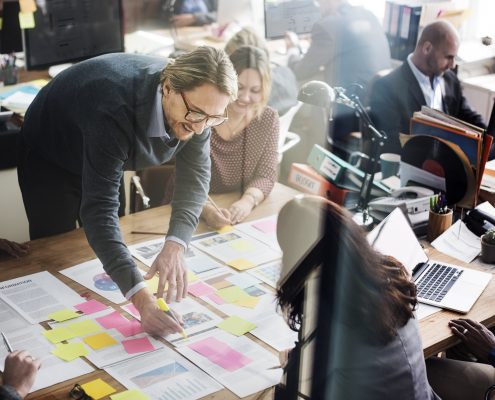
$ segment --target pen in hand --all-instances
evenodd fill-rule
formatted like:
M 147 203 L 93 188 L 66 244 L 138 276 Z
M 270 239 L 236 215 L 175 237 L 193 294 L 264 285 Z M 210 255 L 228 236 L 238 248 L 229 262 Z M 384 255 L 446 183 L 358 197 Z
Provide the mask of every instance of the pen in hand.
M 172 312 L 170 308 L 163 298 L 158 298 L 157 300 L 157 304 L 162 311 L 163 311 L 175 321 L 179 326 L 180 324 L 180 323 L 177 319 L 173 312 Z M 182 334 L 183 338 L 187 338 L 187 334 L 183 328 L 182 329 L 181 336 Z
M 6 336 L 2 331 L 1 334 L 1 335 L 3 339 L 4 344 L 10 354 L 13 350 L 13 349 L 8 340 Z

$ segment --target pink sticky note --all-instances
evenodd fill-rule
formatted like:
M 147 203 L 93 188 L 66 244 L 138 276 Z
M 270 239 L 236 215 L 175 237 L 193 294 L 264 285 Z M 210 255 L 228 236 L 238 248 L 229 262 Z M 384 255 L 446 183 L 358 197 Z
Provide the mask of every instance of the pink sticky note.
M 129 304 L 122 306 L 122 308 L 134 317 L 139 320 L 140 318 L 140 314 L 134 304 L 130 303 Z
M 114 312 L 106 316 L 96 318 L 96 320 L 100 325 L 106 329 L 116 328 L 117 327 L 124 324 L 128 323 L 128 320 L 115 310 Z
M 197 297 L 208 295 L 214 293 L 215 289 L 208 285 L 202 282 L 198 282 L 188 286 L 188 292 L 192 294 Z
M 208 338 L 189 345 L 188 347 L 207 358 L 212 362 L 229 371 L 232 372 L 237 370 L 252 362 L 252 359 L 235 350 L 231 347 L 215 338 Z
M 136 339 L 132 339 L 124 340 L 121 342 L 125 349 L 127 353 L 132 354 L 151 351 L 156 349 L 154 347 L 147 337 L 143 337 L 143 338 Z
M 260 221 L 256 223 L 253 224 L 253 227 L 264 233 L 268 234 L 275 233 L 276 231 L 276 221 L 274 220 L 269 219 L 269 220 Z
M 106 309 L 107 307 L 106 305 L 94 299 L 78 304 L 74 306 L 76 309 L 84 313 L 85 314 L 92 314 Z
M 225 304 L 225 302 L 221 297 L 214 293 L 207 295 L 208 298 L 214 302 L 219 305 Z
M 116 328 L 120 333 L 126 337 L 133 336 L 135 335 L 143 332 L 143 330 L 140 322 L 136 320 L 131 320 L 133 321 L 129 321 L 125 324 L 116 327 Z

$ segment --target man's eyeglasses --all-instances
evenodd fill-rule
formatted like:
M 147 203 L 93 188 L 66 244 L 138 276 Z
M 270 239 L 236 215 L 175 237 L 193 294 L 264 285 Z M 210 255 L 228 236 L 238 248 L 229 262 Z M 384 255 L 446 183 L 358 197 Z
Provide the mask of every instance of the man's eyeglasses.
M 185 120 L 192 123 L 198 123 L 202 122 L 206 120 L 205 124 L 207 128 L 208 127 L 218 126 L 224 122 L 228 119 L 227 110 L 225 111 L 225 115 L 222 116 L 218 115 L 208 115 L 201 112 L 192 110 L 183 92 L 179 92 L 182 98 L 186 107 L 187 111 L 185 115 Z
M 79 384 L 75 384 L 71 391 L 70 390 L 69 394 L 72 399 L 79 400 L 95 400 L 90 396 L 89 396 Z

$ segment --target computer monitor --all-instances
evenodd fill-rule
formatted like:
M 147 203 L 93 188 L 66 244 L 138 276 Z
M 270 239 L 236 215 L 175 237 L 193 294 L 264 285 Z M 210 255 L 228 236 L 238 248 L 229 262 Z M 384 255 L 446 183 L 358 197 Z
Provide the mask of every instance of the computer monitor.
M 18 0 L 4 0 L 2 14 L 2 28 L 0 31 L 0 54 L 8 54 L 14 52 L 23 52 L 22 36 L 19 19 L 20 6 Z
M 319 8 L 314 0 L 264 0 L 265 26 L 265 37 L 268 39 L 276 39 L 284 37 L 285 31 L 292 31 L 298 34 L 303 34 L 311 32 L 313 25 L 321 16 Z
M 45 0 L 43 3 L 39 1 L 37 9 L 34 14 L 35 28 L 23 30 L 23 37 L 26 67 L 28 69 L 42 69 L 53 65 L 79 61 L 103 54 L 124 51 L 123 21 L 121 0 Z
M 262 15 L 257 16 L 256 13 L 257 8 L 256 6 L 257 0 L 218 0 L 217 11 L 217 21 L 220 26 L 225 26 L 230 23 L 237 23 L 240 27 L 257 25 L 258 20 L 262 18 Z

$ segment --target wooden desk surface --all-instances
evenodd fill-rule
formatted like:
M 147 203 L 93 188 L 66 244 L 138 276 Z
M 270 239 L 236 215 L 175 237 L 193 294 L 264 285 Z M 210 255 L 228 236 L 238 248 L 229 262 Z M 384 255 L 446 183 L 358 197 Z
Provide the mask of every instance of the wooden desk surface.
M 52 237 L 37 240 L 30 242 L 30 253 L 26 256 L 19 259 L 0 257 L 0 282 L 44 270 L 48 271 L 80 294 L 89 293 L 88 289 L 57 272 L 64 269 L 95 258 L 82 229 L 78 229 L 68 233 Z M 157 236 L 137 234 L 131 234 L 130 231 L 146 231 L 159 232 L 167 230 L 171 210 L 169 206 L 164 206 L 144 211 L 121 218 L 121 226 L 124 239 L 129 244 L 141 242 L 157 238 Z M 40 390 L 27 397 L 27 399 L 41 399 L 48 400 L 68 398 L 68 393 L 75 383 L 85 383 L 97 378 L 102 378 L 119 391 L 126 389 L 103 370 L 97 370 L 92 373 Z M 250 216 L 250 220 L 276 214 L 283 205 L 299 192 L 277 183 L 272 193 Z M 238 194 L 212 196 L 216 203 L 222 206 L 226 206 L 238 198 Z M 238 397 L 226 389 L 205 397 L 205 399 L 238 399 Z M 273 389 L 268 389 L 264 391 L 245 398 L 252 400 L 272 398 Z M 114 304 L 90 291 L 90 296 L 114 307 Z M 201 222 L 196 233 L 204 232 L 208 230 L 205 224 Z M 273 349 L 251 336 L 256 341 L 275 353 Z

